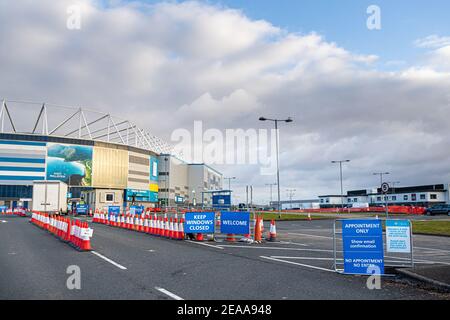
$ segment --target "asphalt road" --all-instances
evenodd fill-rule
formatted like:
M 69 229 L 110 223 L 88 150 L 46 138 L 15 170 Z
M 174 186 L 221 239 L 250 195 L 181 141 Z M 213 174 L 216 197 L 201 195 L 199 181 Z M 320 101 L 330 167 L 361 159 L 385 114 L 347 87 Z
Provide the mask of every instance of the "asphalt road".
M 37 227 L 28 223 L 28 219 L 15 217 L 0 217 L 0 299 L 175 299 L 180 298 L 188 300 L 209 299 L 220 300 L 239 299 L 275 300 L 290 299 L 448 299 L 448 296 L 421 289 L 400 278 L 383 279 L 381 290 L 369 290 L 366 286 L 366 277 L 345 276 L 331 272 L 332 244 L 329 237 L 331 221 L 287 222 L 277 224 L 280 242 L 248 246 L 241 243 L 208 242 L 203 244 L 162 239 L 130 231 L 94 224 L 94 236 L 91 243 L 95 252 L 79 252 Z M 416 236 L 415 245 L 425 249 L 417 256 L 428 261 L 436 260 L 440 263 L 449 263 L 449 238 Z M 66 286 L 68 275 L 65 270 L 73 264 L 81 268 L 81 290 L 69 290 Z

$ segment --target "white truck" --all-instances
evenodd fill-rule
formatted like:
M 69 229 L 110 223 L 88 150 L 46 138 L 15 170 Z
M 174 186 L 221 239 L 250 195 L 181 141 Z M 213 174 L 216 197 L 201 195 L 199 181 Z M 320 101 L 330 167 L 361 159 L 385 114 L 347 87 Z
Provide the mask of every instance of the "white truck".
M 65 183 L 58 181 L 33 181 L 33 186 L 32 209 L 33 211 L 57 213 L 61 212 L 63 213 L 67 213 L 67 199 L 68 187 Z

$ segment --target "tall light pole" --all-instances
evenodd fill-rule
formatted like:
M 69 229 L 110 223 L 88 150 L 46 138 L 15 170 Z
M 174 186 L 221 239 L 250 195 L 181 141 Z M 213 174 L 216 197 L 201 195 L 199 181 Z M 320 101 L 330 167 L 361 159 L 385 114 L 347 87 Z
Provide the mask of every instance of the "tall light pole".
M 334 164 L 339 163 L 340 171 L 340 181 L 341 199 L 341 209 L 342 213 L 344 212 L 344 208 L 343 193 L 343 180 L 342 165 L 343 163 L 347 163 L 351 161 L 349 160 L 336 160 L 334 161 L 330 162 Z
M 237 178 L 235 177 L 228 177 L 230 178 L 226 177 L 225 176 L 224 180 L 228 180 L 229 190 L 230 192 L 231 190 L 231 180 L 235 180 Z
M 290 123 L 294 121 L 289 116 L 288 118 L 283 120 L 279 119 L 271 119 L 263 117 L 260 117 L 259 120 L 262 121 L 270 121 L 274 122 L 275 126 L 276 136 L 276 149 L 277 169 L 277 179 L 278 199 L 278 213 L 280 219 L 281 217 L 281 213 L 280 186 L 280 182 L 279 175 L 280 177 L 279 170 L 279 146 L 278 122 L 281 122 Z
M 286 190 L 288 194 L 288 196 L 290 200 L 290 204 L 291 210 L 293 206 L 292 205 L 292 199 L 295 193 L 296 189 L 286 189 Z
M 270 184 L 265 184 L 266 186 L 270 186 L 270 201 L 269 205 L 272 205 L 273 200 L 272 193 L 272 187 L 278 184 L 276 183 L 272 183 Z
M 377 173 L 373 173 L 373 175 L 379 175 L 380 177 L 380 188 L 383 183 L 383 177 L 384 175 L 388 175 L 391 173 L 387 172 L 375 172 Z

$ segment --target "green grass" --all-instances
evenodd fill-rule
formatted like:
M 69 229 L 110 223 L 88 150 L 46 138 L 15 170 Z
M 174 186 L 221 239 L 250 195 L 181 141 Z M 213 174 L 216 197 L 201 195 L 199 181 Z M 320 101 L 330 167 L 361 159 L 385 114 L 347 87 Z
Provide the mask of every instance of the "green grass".
M 450 236 L 450 221 L 440 221 L 434 220 L 436 221 L 413 221 L 413 234 L 416 233 L 420 233 L 434 235 L 445 235 Z
M 279 217 L 278 213 L 262 213 L 263 219 L 266 220 L 286 221 L 293 220 L 308 220 L 308 219 L 307 215 L 293 214 L 281 214 L 281 220 Z M 322 219 L 329 219 L 329 217 L 323 216 L 311 215 L 311 219 L 315 220 Z M 253 218 L 253 214 L 252 213 L 251 218 Z

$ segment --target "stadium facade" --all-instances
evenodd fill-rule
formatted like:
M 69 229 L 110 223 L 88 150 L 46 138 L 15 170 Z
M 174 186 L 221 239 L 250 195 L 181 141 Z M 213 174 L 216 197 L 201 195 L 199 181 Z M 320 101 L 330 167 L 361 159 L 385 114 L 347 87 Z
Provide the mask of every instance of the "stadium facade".
M 188 201 L 190 189 L 194 190 L 199 187 L 206 188 L 204 170 L 191 169 L 178 178 L 178 170 L 168 170 L 169 166 L 161 172 L 160 163 L 161 155 L 171 158 L 173 150 L 170 145 L 139 127 L 130 121 L 117 118 L 105 113 L 85 109 L 29 102 L 3 100 L 0 111 L 0 206 L 14 207 L 18 206 L 31 207 L 33 181 L 52 180 L 62 181 L 69 186 L 68 205 L 80 203 L 89 204 L 92 209 L 103 208 L 112 205 L 127 207 L 132 203 L 154 208 L 160 204 L 160 177 L 171 177 L 172 184 L 169 188 L 173 192 L 164 196 L 173 199 L 172 203 L 181 196 Z M 221 189 L 221 174 L 214 170 L 217 174 L 219 182 L 214 188 Z M 201 172 L 201 177 L 188 179 L 194 172 Z M 200 181 L 202 186 L 196 186 L 193 181 Z M 178 184 L 188 189 L 181 192 Z M 208 167 L 202 164 L 195 166 Z

